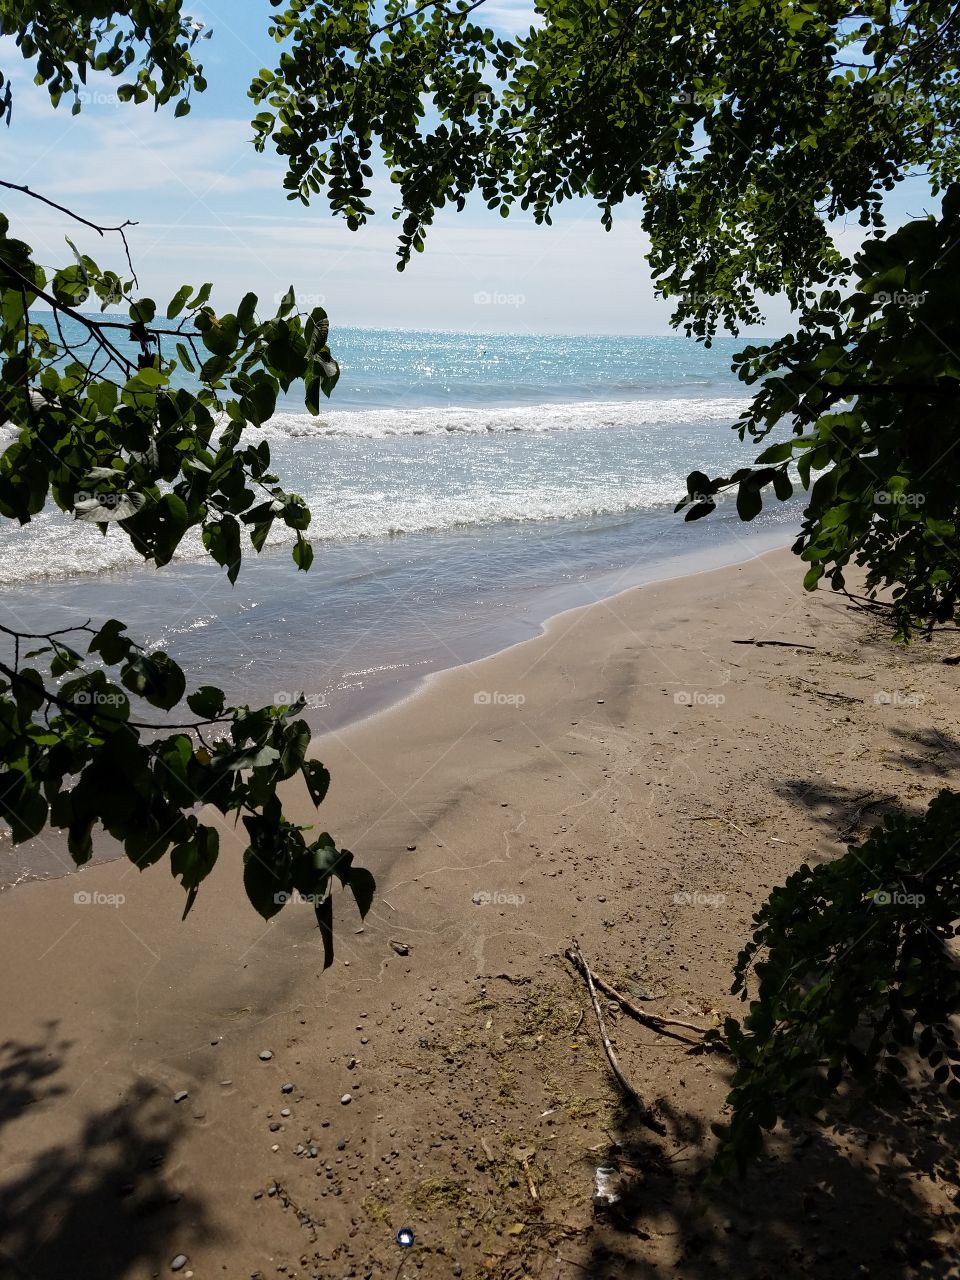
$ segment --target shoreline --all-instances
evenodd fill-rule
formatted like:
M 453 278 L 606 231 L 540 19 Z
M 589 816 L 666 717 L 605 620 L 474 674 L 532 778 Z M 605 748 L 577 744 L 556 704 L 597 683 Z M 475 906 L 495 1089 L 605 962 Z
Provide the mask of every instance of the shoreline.
M 886 1251 L 908 1234 L 910 1210 L 953 1220 L 950 1180 L 914 1182 L 882 1126 L 871 1129 L 870 1162 L 858 1161 L 866 1140 L 818 1131 L 797 1156 L 759 1166 L 748 1204 L 737 1187 L 719 1208 L 698 1209 L 696 1184 L 730 1080 L 727 1065 L 621 1019 L 610 1018 L 620 1064 L 669 1131 L 653 1148 L 623 1118 L 582 986 L 561 957 L 575 935 L 597 971 L 662 1014 L 703 1023 L 738 1010 L 729 992 L 731 966 L 760 901 L 803 860 L 834 856 L 865 827 L 862 794 L 916 809 L 944 784 L 942 757 L 960 719 L 947 636 L 903 653 L 837 597 L 802 592 L 796 557 L 779 550 L 727 568 L 644 586 L 555 618 L 544 634 L 476 662 L 434 674 L 416 697 L 321 741 L 334 784 L 317 817 L 298 788 L 289 789 L 293 817 L 328 827 L 379 880 L 373 908 L 362 924 L 345 894 L 335 894 L 336 963 L 324 974 L 312 911 L 291 906 L 265 925 L 243 899 L 236 837 L 223 825 L 221 858 L 187 922 L 179 923 L 184 893 L 160 865 L 140 875 L 123 860 L 95 865 L 75 877 L 33 882 L 0 897 L 0 955 L 8 980 L 4 1067 L 10 1080 L 0 1181 L 11 1224 L 3 1249 L 32 1280 L 148 1280 L 183 1252 L 196 1280 L 230 1277 L 481 1276 L 536 1275 L 545 1251 L 554 1260 L 545 1274 L 647 1280 L 652 1275 L 762 1274 L 788 1257 L 823 1280 L 847 1280 L 857 1262 L 894 1277 Z M 628 1226 L 593 1218 L 593 1167 L 609 1163 L 645 1181 Z M 882 689 L 915 692 L 919 702 L 878 704 Z M 418 1239 L 408 1258 L 393 1239 L 408 1224 Z M 910 1142 L 946 1143 L 936 1123 Z M 788 647 L 733 644 L 764 636 Z M 477 704 L 477 691 L 516 698 Z
M 541 588 L 536 594 L 538 608 L 531 618 L 520 615 L 500 620 L 499 629 L 487 629 L 485 637 L 494 647 L 485 646 L 474 656 L 459 657 L 450 650 L 451 662 L 443 658 L 427 672 L 416 672 L 412 654 L 405 660 L 374 671 L 396 670 L 395 683 L 376 688 L 366 698 L 358 696 L 349 705 L 345 717 L 329 725 L 310 704 L 302 712 L 314 736 L 311 750 L 314 754 L 324 740 L 346 732 L 412 702 L 429 689 L 431 681 L 447 673 L 471 666 L 547 636 L 552 626 L 567 616 L 648 587 L 666 584 L 745 565 L 758 558 L 786 548 L 768 546 L 772 539 L 780 543 L 779 533 L 772 530 L 763 535 L 664 557 L 644 566 L 636 565 L 621 571 L 598 572 L 593 577 L 554 588 Z M 18 860 L 16 873 L 0 874 L 0 896 L 28 883 L 72 875 L 78 872 L 66 852 L 66 839 L 62 833 L 50 831 L 39 841 L 13 847 L 0 832 L 0 856 Z M 49 868 L 50 859 L 36 849 L 56 850 L 55 858 L 64 863 L 63 870 Z M 94 855 L 96 863 L 124 858 L 122 849 L 106 857 Z M 128 570 L 111 570 L 109 574 L 123 574 Z

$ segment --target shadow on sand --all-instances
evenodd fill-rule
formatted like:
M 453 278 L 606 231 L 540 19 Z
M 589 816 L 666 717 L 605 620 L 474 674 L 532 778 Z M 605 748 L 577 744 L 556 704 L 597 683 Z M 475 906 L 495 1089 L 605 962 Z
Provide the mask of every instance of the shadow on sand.
M 177 1145 L 178 1131 L 169 1103 L 143 1082 L 114 1106 L 82 1117 L 79 1128 L 61 1136 L 57 1121 L 57 1101 L 69 1092 L 58 1080 L 71 1045 L 57 1038 L 57 1026 L 48 1024 L 35 1043 L 6 1042 L 0 1045 L 0 1142 L 3 1148 L 3 1171 L 0 1175 L 0 1275 L 9 1280 L 123 1280 L 127 1275 L 166 1272 L 179 1248 L 174 1239 L 178 1224 L 188 1223 L 191 1242 L 209 1237 L 203 1204 L 197 1198 L 179 1194 L 164 1174 Z M 46 1141 L 31 1144 L 33 1150 L 21 1160 L 10 1140 L 18 1123 L 34 1124 L 41 1118 L 34 1109 L 47 1114 Z

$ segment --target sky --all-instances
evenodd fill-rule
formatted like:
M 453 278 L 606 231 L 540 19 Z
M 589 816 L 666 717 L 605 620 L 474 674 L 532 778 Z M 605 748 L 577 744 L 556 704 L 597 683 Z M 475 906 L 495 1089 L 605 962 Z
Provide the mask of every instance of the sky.
M 246 93 L 253 74 L 276 61 L 277 45 L 267 36 L 268 0 L 203 0 L 189 8 L 214 34 L 198 46 L 210 88 L 194 98 L 190 116 L 176 120 L 172 111 L 117 103 L 109 80 L 90 87 L 82 114 L 71 117 L 69 100 L 55 111 L 10 39 L 0 39 L 0 64 L 14 86 L 13 124 L 3 137 L 5 178 L 31 186 L 96 222 L 112 225 L 129 219 L 139 224 L 127 232 L 142 291 L 164 305 L 182 283 L 212 281 L 216 309 L 228 310 L 250 289 L 260 297 L 264 311 L 293 284 L 302 306 L 323 305 L 335 325 L 496 332 L 669 333 L 670 306 L 654 297 L 637 206 L 622 206 L 609 233 L 602 228 L 595 205 L 582 201 L 559 208 L 552 227 L 539 227 L 521 211 L 504 220 L 478 202 L 463 212 L 443 211 L 429 233 L 426 250 L 402 273 L 396 272 L 396 225 L 389 216 L 394 204 L 384 173 L 373 180 L 377 216 L 355 233 L 330 214 L 322 195 L 307 209 L 282 193 L 283 162 L 270 151 L 254 152 L 249 122 L 256 109 Z M 65 234 L 103 266 L 123 267 L 122 249 L 22 196 L 3 193 L 13 233 L 32 243 L 41 262 L 61 266 L 70 260 Z M 490 24 L 510 34 L 528 27 L 532 12 L 527 0 L 489 0 L 483 11 Z M 892 224 L 923 212 L 923 190 L 905 183 L 891 208 Z M 765 332 L 784 332 L 789 314 L 782 299 L 767 304 Z M 849 233 L 851 246 L 861 238 L 855 226 Z

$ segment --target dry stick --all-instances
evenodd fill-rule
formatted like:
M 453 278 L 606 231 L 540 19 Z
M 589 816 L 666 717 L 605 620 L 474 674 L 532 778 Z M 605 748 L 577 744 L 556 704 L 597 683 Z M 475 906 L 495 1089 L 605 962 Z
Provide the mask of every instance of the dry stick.
M 693 821 L 719 821 L 736 831 L 745 837 L 749 838 L 748 834 L 741 827 L 729 820 L 719 815 L 705 815 L 692 818 Z
M 733 640 L 733 644 L 744 645 L 752 645 L 758 647 L 770 646 L 794 648 L 799 649 L 816 650 L 816 646 L 804 643 L 796 642 L 788 642 L 777 640 L 759 640 L 752 638 L 747 639 Z
M 662 1026 L 677 1026 L 701 1035 L 706 1034 L 709 1028 L 705 1028 L 680 1020 L 663 1017 L 640 1009 L 598 975 L 594 974 L 593 978 L 597 986 L 620 1003 L 624 1008 L 639 1020 L 648 1024 L 659 1030 Z
M 811 686 L 810 691 L 817 696 L 828 699 L 854 704 L 862 703 L 862 699 L 849 695 L 821 690 L 813 686 L 813 682 L 797 675 L 796 679 Z
M 582 973 L 586 981 L 595 1012 L 605 1052 L 614 1075 L 622 1089 L 637 1107 L 645 1124 L 659 1134 L 666 1134 L 666 1128 L 652 1117 L 639 1095 L 627 1079 L 619 1066 L 606 1030 L 597 996 L 591 971 L 583 955 L 578 941 L 575 938 L 573 947 L 567 954 Z

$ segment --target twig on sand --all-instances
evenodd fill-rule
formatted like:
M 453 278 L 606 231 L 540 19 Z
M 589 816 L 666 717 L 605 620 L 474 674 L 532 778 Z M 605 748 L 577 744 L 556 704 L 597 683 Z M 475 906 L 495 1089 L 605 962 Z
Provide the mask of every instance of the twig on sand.
M 816 646 L 809 644 L 797 642 L 790 642 L 769 639 L 763 640 L 752 638 L 733 640 L 733 644 L 744 645 L 750 645 L 758 647 L 770 646 L 783 647 L 798 649 L 816 650 Z
M 578 941 L 574 938 L 573 947 L 566 953 L 585 978 L 596 1016 L 605 1052 L 612 1071 L 622 1090 L 638 1109 L 640 1115 L 647 1126 L 660 1135 L 667 1133 L 665 1127 L 651 1115 L 637 1092 L 624 1075 L 618 1063 L 604 1023 L 591 971 L 584 957 Z
M 584 1015 L 584 1011 L 582 1008 L 579 1012 L 579 1016 L 577 1021 L 571 1032 L 571 1035 L 574 1035 L 579 1029 L 583 1021 Z
M 677 1026 L 701 1035 L 705 1034 L 710 1028 L 705 1028 L 680 1020 L 668 1018 L 640 1009 L 628 999 L 598 975 L 592 974 L 593 980 L 598 987 L 617 1001 L 630 1013 L 639 1020 L 658 1030 L 668 1026 Z
M 863 700 L 859 698 L 841 693 L 835 693 L 818 689 L 813 686 L 813 682 L 801 676 L 797 676 L 796 679 L 811 686 L 811 691 L 817 696 L 829 699 L 836 700 L 852 704 L 861 703 Z
M 692 821 L 720 821 L 746 838 L 749 838 L 748 833 L 736 824 L 729 820 L 719 815 L 704 815 L 692 819 Z

